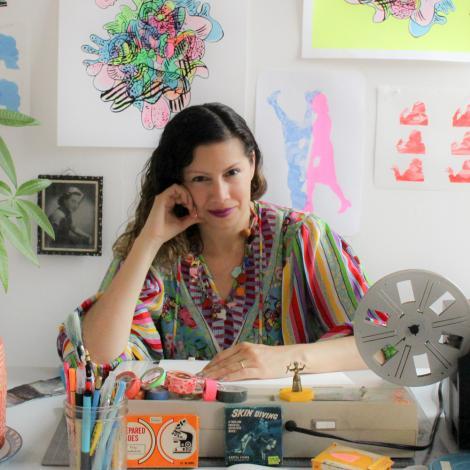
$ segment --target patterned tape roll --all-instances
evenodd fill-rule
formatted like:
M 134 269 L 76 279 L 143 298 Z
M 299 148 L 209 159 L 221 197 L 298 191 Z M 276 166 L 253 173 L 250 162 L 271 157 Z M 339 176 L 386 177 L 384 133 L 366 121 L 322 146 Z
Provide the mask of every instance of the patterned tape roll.
M 153 367 L 145 372 L 141 377 L 142 388 L 146 390 L 150 390 L 157 387 L 161 385 L 165 382 L 165 371 L 160 367 Z
M 181 395 L 187 395 L 192 394 L 195 392 L 198 380 L 196 376 L 185 372 L 179 371 L 168 371 L 166 375 L 166 386 L 169 391 Z
M 140 390 L 141 386 L 141 380 L 136 376 L 134 372 L 130 371 L 125 371 L 117 375 L 116 381 L 122 381 L 126 382 L 126 389 L 125 394 L 128 399 L 132 399 L 136 397 Z
M 239 403 L 244 401 L 247 399 L 248 391 L 246 388 L 238 386 L 232 385 L 223 384 L 219 384 L 219 387 L 217 391 L 216 399 L 221 402 L 228 403 Z
M 216 380 L 210 379 L 206 379 L 204 383 L 203 400 L 208 401 L 215 401 L 217 396 L 218 388 L 218 384 Z
M 169 394 L 168 390 L 160 386 L 159 387 L 149 390 L 146 391 L 146 393 L 145 398 L 149 400 L 168 400 L 169 398 Z

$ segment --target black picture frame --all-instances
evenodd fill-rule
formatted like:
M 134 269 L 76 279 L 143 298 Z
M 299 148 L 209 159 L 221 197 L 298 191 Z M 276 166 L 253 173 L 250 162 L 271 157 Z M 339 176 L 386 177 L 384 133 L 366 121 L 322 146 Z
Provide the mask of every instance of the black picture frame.
M 53 255 L 75 255 L 102 256 L 102 219 L 103 189 L 103 176 L 51 175 L 39 175 L 38 178 L 48 179 L 52 181 L 50 186 L 38 193 L 38 205 L 43 209 L 54 228 L 56 237 L 55 241 L 38 226 L 38 243 L 37 250 L 38 254 Z

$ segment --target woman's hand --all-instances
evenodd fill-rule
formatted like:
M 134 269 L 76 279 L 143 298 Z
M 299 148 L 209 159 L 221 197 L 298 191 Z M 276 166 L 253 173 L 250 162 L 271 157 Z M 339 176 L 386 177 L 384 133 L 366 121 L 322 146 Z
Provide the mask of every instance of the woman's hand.
M 188 228 L 190 226 L 201 221 L 199 218 L 190 193 L 183 185 L 174 184 L 155 197 L 153 205 L 145 224 L 142 230 L 141 235 L 162 244 L 171 239 Z M 176 205 L 180 205 L 184 207 L 188 210 L 188 215 L 179 217 L 175 214 L 174 209 Z
M 269 346 L 244 342 L 236 345 L 217 354 L 213 360 L 202 370 L 202 376 L 218 380 L 233 381 L 252 379 L 264 379 L 284 377 L 287 375 L 286 369 L 292 361 L 290 359 L 290 346 Z

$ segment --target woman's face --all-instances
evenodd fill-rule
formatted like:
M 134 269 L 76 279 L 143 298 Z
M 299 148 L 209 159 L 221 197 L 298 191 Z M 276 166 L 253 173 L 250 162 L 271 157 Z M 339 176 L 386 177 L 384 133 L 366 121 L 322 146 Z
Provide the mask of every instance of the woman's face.
M 76 194 L 72 194 L 69 198 L 65 199 L 64 204 L 67 209 L 71 212 L 73 212 L 77 210 L 80 205 L 82 198 L 80 195 Z
M 243 227 L 250 212 L 251 190 L 251 182 L 255 169 L 254 156 L 250 158 L 246 156 L 242 142 L 235 137 L 222 142 L 196 146 L 192 163 L 183 170 L 184 185 L 191 194 L 199 216 L 206 226 L 220 229 L 224 228 L 238 230 Z

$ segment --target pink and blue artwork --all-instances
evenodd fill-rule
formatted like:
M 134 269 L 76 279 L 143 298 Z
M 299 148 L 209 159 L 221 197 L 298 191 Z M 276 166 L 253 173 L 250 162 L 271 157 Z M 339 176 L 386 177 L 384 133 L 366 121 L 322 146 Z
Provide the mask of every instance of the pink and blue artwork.
M 273 108 L 282 126 L 285 143 L 286 158 L 289 163 L 288 170 L 288 186 L 291 193 L 292 205 L 308 212 L 314 212 L 314 192 L 316 185 L 322 184 L 330 188 L 340 201 L 340 206 L 338 212 L 342 213 L 350 208 L 351 204 L 344 194 L 336 174 L 335 164 L 334 149 L 331 139 L 331 130 L 332 124 L 329 112 L 327 97 L 320 91 L 305 92 L 306 106 L 306 112 L 304 116 L 304 123 L 298 126 L 287 115 L 282 109 L 277 100 L 280 91 L 278 90 L 268 97 L 268 102 Z M 311 141 L 310 149 L 304 142 Z M 302 142 L 302 146 L 297 145 Z
M 360 209 L 362 150 L 361 122 L 363 117 L 363 104 L 361 100 L 362 80 L 352 71 L 350 86 L 357 85 L 354 93 L 349 93 L 337 75 L 319 68 L 311 73 L 288 74 L 281 72 L 271 72 L 261 76 L 258 85 L 256 131 L 264 156 L 264 167 L 270 183 L 267 198 L 277 203 L 316 214 L 324 218 L 342 233 L 353 234 L 358 230 Z

